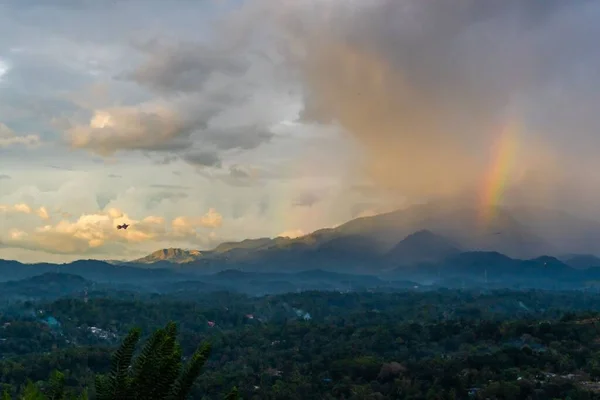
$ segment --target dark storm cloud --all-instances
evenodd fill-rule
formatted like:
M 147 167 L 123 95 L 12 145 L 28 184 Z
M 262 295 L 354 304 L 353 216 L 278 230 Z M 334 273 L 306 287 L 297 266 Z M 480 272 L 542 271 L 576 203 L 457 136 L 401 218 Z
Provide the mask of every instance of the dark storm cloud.
M 418 200 L 440 196 L 451 196 L 482 186 L 494 156 L 494 147 L 507 129 L 513 129 L 517 148 L 507 185 L 527 184 L 519 179 L 535 170 L 544 172 L 545 185 L 559 186 L 568 174 L 556 173 L 557 165 L 578 170 L 579 186 L 587 193 L 594 191 L 588 183 L 593 170 L 593 150 L 600 145 L 600 123 L 596 117 L 600 111 L 600 51 L 595 43 L 600 35 L 600 3 L 591 1 L 465 0 L 457 3 L 443 0 L 377 0 L 369 2 L 335 1 L 320 3 L 311 0 L 299 3 L 262 1 L 262 12 L 272 7 L 276 27 L 285 38 L 288 66 L 299 74 L 305 92 L 303 120 L 338 123 L 364 151 L 366 162 L 357 165 L 363 176 L 385 191 Z M 248 17 L 240 26 L 260 31 L 262 25 Z

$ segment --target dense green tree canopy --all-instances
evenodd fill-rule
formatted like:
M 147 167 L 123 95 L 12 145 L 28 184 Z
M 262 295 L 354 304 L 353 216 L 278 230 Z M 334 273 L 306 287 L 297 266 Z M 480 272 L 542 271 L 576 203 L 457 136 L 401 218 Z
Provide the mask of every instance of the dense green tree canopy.
M 578 292 L 502 291 L 487 293 L 442 290 L 433 292 L 357 293 L 310 292 L 252 298 L 224 293 L 213 296 L 160 297 L 132 299 L 97 298 L 87 302 L 67 298 L 48 303 L 16 304 L 5 308 L 0 318 L 1 357 L 0 378 L 5 390 L 5 398 L 76 399 L 89 387 L 89 399 L 183 399 L 188 391 L 191 399 L 243 398 L 248 399 L 551 399 L 600 399 L 596 379 L 600 378 L 600 313 L 600 296 Z

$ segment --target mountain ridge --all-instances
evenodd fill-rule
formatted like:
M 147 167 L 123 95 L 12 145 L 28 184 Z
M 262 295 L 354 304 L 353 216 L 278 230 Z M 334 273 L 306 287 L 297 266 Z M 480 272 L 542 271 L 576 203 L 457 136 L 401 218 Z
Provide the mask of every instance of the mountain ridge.
M 439 275 L 443 270 L 481 274 L 483 263 L 493 270 L 494 265 L 501 265 L 513 274 L 520 272 L 512 267 L 526 260 L 535 260 L 542 256 L 559 258 L 551 264 L 562 263 L 554 269 L 561 272 L 568 263 L 558 257 L 554 243 L 546 243 L 545 239 L 527 225 L 519 223 L 519 216 L 499 207 L 486 225 L 482 226 L 478 210 L 460 205 L 446 204 L 420 204 L 387 213 L 351 220 L 335 228 L 321 229 L 297 238 L 284 237 L 248 239 L 237 242 L 224 242 L 210 250 L 189 250 L 174 248 L 161 249 L 141 258 L 125 262 L 93 260 L 79 260 L 69 264 L 41 264 L 27 265 L 12 261 L 3 262 L 0 271 L 1 279 L 29 276 L 30 270 L 81 273 L 84 278 L 93 280 L 97 276 L 104 279 L 109 275 L 125 280 L 181 279 L 233 269 L 263 273 L 280 272 L 295 272 L 307 270 L 324 270 L 355 274 L 378 274 L 404 268 L 404 273 L 415 273 L 419 270 L 426 275 Z M 539 264 L 531 261 L 521 265 L 527 271 Z M 562 223 L 568 224 L 564 213 L 558 216 Z M 549 214 L 545 211 L 536 216 Z
M 367 269 L 352 271 L 338 265 L 318 269 L 311 265 L 304 265 L 303 269 L 283 269 L 276 265 L 271 268 L 255 269 L 222 265 L 222 269 L 209 272 L 193 268 L 157 269 L 113 265 L 99 261 L 87 260 L 66 264 L 37 264 L 28 265 L 0 260 L 0 286 L 10 287 L 11 282 L 21 281 L 19 293 L 35 296 L 35 285 L 44 285 L 47 295 L 66 290 L 80 290 L 91 282 L 98 282 L 108 288 L 130 287 L 153 291 L 162 288 L 179 291 L 218 291 L 234 289 L 261 295 L 275 291 L 280 292 L 300 290 L 301 288 L 317 290 L 344 290 L 350 286 L 356 289 L 366 290 L 370 287 L 388 289 L 398 288 L 398 282 L 406 282 L 401 286 L 408 289 L 407 282 L 413 282 L 417 285 L 435 285 L 442 287 L 467 281 L 472 286 L 493 285 L 498 288 L 505 287 L 527 287 L 545 289 L 581 289 L 597 285 L 600 280 L 600 268 L 578 269 L 569 266 L 555 257 L 546 256 L 529 259 L 513 259 L 499 252 L 471 251 L 452 255 L 440 261 L 398 266 L 390 269 Z
M 372 216 L 356 218 L 334 228 L 320 229 L 297 238 L 278 237 L 272 238 L 266 237 L 225 242 L 208 251 L 198 250 L 196 255 L 184 258 L 182 263 L 177 260 L 178 256 L 157 258 L 153 253 L 141 259 L 147 264 L 164 261 L 170 261 L 184 265 L 197 263 L 207 266 L 220 262 L 256 264 L 265 261 L 289 263 L 292 258 L 305 256 L 310 263 L 327 257 L 352 258 L 354 263 L 364 263 L 388 253 L 401 242 L 417 232 L 435 232 L 441 255 L 466 251 L 497 251 L 514 258 L 526 259 L 544 255 L 558 256 L 564 248 L 548 240 L 530 226 L 538 225 L 518 222 L 529 218 L 511 214 L 511 210 L 499 207 L 488 223 L 482 227 L 478 210 L 465 206 L 448 203 L 426 203 Z M 427 261 L 427 255 L 422 250 L 420 255 L 413 254 L 404 258 L 416 258 L 407 262 Z M 557 218 L 565 225 L 568 218 L 567 214 L 557 211 Z M 528 219 L 541 219 L 540 215 L 548 216 L 549 211 L 545 210 Z M 405 245 L 405 253 L 410 253 L 409 246 Z M 430 243 L 426 248 L 431 249 L 434 244 Z M 597 230 L 600 236 L 600 222 Z M 447 243 L 442 244 L 442 237 Z
M 189 250 L 178 248 L 166 248 L 155 251 L 148 255 L 144 257 L 132 261 L 133 263 L 142 264 L 150 264 L 155 263 L 160 261 L 164 261 L 178 263 L 184 263 L 193 261 L 199 258 L 202 254 L 202 252 L 198 250 Z
M 420 230 L 409 235 L 394 246 L 384 257 L 391 262 L 395 262 L 405 264 L 416 264 L 426 262 L 435 262 L 440 261 L 452 255 L 462 252 L 459 246 L 443 236 L 438 235 L 428 230 Z

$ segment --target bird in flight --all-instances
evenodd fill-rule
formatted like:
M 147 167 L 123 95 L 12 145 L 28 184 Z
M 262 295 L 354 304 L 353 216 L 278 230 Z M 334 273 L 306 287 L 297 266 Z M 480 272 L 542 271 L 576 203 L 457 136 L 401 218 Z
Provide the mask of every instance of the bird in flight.
M 125 230 L 131 225 L 129 225 L 125 223 L 121 225 L 117 225 L 117 229 L 119 230 L 121 229 L 125 229 Z

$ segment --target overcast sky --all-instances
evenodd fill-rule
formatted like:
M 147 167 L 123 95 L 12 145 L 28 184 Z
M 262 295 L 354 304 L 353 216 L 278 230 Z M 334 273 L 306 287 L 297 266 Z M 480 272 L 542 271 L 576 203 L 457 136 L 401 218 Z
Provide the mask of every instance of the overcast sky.
M 597 219 L 600 132 L 600 49 L 600 3 L 596 1 L 470 0 L 203 0 L 0 0 L 0 258 L 34 261 L 64 261 L 83 257 L 116 259 L 133 258 L 164 247 L 208 249 L 224 240 L 283 235 L 294 236 L 339 224 L 357 216 L 378 213 L 416 201 L 482 191 L 494 144 L 510 126 L 518 148 L 512 155 L 504 201 L 569 209 Z M 125 232 L 114 229 L 122 221 L 133 225 Z

